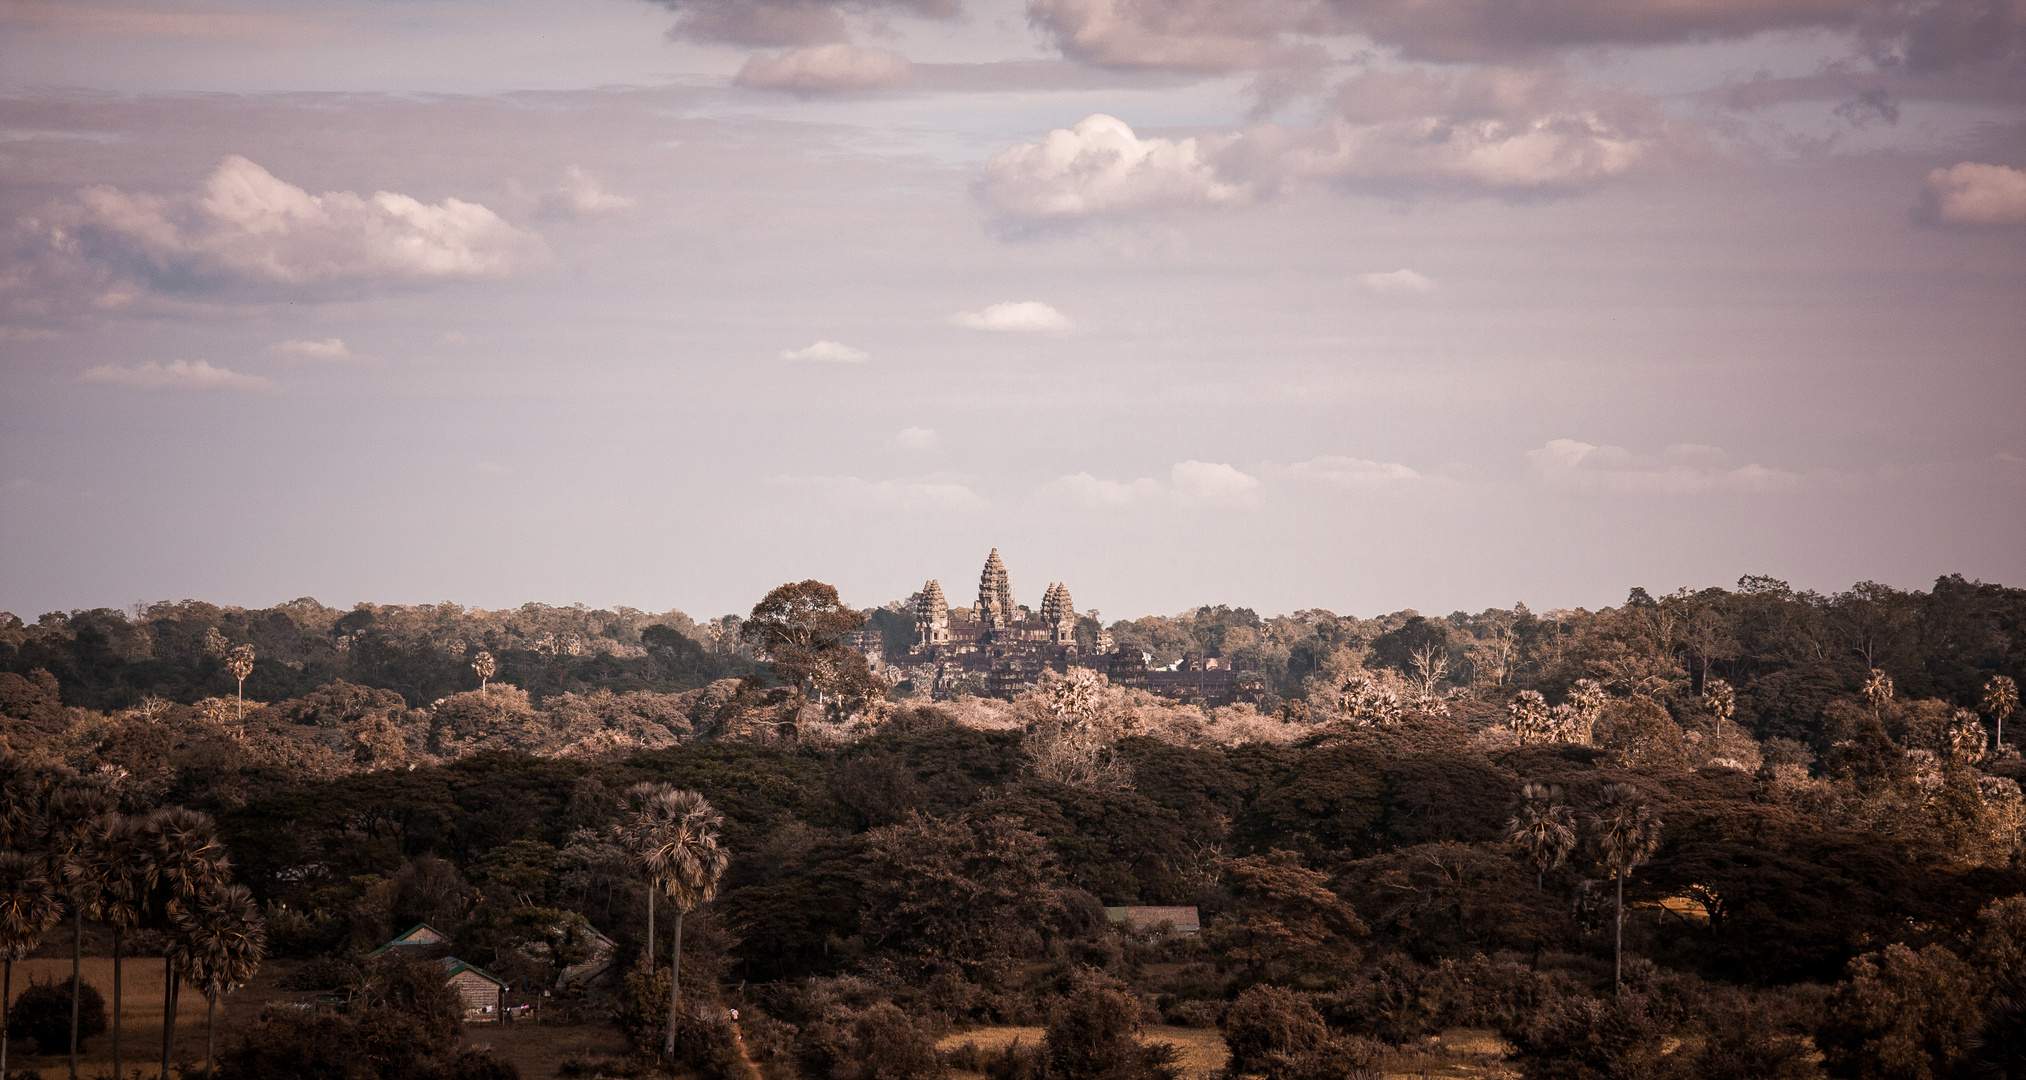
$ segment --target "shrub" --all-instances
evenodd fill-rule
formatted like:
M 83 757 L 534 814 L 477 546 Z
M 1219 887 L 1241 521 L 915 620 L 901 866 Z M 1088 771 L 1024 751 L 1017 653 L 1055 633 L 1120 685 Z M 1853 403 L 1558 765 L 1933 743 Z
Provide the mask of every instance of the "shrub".
M 46 983 L 34 981 L 14 1000 L 6 1030 L 11 1039 L 35 1038 L 40 1054 L 68 1054 L 70 1045 L 72 1008 L 71 983 L 67 980 Z M 79 986 L 79 1045 L 107 1030 L 107 1015 L 103 999 L 99 991 L 87 982 Z
M 1229 1071 L 1234 1074 L 1251 1073 L 1273 1080 L 1335 1080 L 1363 1076 L 1379 1059 L 1381 1047 L 1364 1039 L 1333 1035 L 1313 1006 L 1300 995 L 1283 988 L 1261 984 L 1247 989 L 1227 1011 L 1222 1026 L 1230 1056 Z
M 292 1008 L 272 1007 L 217 1059 L 219 1080 L 292 1080 L 299 1077 L 317 1077 L 321 1080 L 368 1080 L 380 1075 L 361 1051 L 358 1033 L 353 1022 L 335 1015 L 312 1015 Z
M 1088 980 L 1051 1010 L 1046 1027 L 1045 1056 L 1049 1080 L 1174 1080 L 1179 1076 L 1178 1051 L 1170 1044 L 1143 1045 L 1137 1037 L 1142 1027 L 1138 1002 L 1121 987 L 1109 981 Z

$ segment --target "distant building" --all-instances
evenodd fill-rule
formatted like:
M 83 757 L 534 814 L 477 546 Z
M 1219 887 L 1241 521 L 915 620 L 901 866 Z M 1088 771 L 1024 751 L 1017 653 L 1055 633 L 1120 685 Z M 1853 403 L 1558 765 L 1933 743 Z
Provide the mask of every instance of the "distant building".
M 424 922 L 417 924 L 371 952 L 368 956 L 378 956 L 394 949 L 413 949 L 419 952 L 434 949 L 448 949 L 451 938 Z
M 915 604 L 916 640 L 903 657 L 885 657 L 895 676 L 938 698 L 969 694 L 1009 699 L 1033 687 L 1047 670 L 1065 674 L 1072 666 L 1105 674 L 1113 685 L 1149 690 L 1157 694 L 1209 707 L 1259 699 L 1264 686 L 1254 674 L 1233 672 L 1217 657 L 1177 672 L 1148 672 L 1145 656 L 1136 649 L 1117 649 L 1109 632 L 1100 627 L 1091 646 L 1078 643 L 1078 616 L 1066 583 L 1050 583 L 1037 612 L 1016 604 L 1009 573 L 996 549 L 991 550 L 981 574 L 977 602 L 971 607 L 950 608 L 938 580 L 926 581 Z M 864 643 L 852 642 L 871 658 L 879 658 L 877 634 Z
M 1169 924 L 1176 935 L 1191 936 L 1200 933 L 1200 921 L 1197 906 L 1119 906 L 1105 908 L 1109 921 L 1122 924 L 1132 933 L 1145 933 L 1153 931 L 1164 923 Z

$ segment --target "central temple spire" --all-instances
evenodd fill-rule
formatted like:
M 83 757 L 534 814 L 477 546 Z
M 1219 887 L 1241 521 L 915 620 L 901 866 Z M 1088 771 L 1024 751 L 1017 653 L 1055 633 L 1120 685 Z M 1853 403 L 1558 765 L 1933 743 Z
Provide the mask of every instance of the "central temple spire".
M 1002 627 L 1018 618 L 1008 574 L 997 550 L 993 547 L 980 577 L 978 612 L 980 620 L 996 627 Z

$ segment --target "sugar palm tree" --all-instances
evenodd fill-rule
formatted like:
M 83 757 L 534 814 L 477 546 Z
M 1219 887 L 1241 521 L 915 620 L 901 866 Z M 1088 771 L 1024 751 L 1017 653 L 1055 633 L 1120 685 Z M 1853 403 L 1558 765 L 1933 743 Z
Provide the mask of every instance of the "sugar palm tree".
M 209 815 L 177 806 L 154 811 L 142 824 L 146 850 L 155 886 L 150 904 L 167 920 L 171 904 L 187 902 L 206 890 L 223 886 L 230 875 L 230 862 L 217 837 L 215 822 Z M 189 973 L 187 944 L 173 934 L 165 955 L 164 1012 L 161 1076 L 168 1076 L 181 982 Z
M 1614 990 L 1622 990 L 1622 955 L 1624 880 L 1634 867 L 1644 862 L 1658 847 L 1661 836 L 1661 822 L 1646 795 L 1632 784 L 1618 783 L 1604 787 L 1591 820 L 1605 862 L 1612 870 L 1616 886 L 1614 965 Z
M 698 791 L 680 790 L 656 798 L 652 843 L 642 860 L 652 879 L 659 881 L 675 909 L 669 1013 L 663 1047 L 664 1056 L 673 1056 L 680 991 L 680 970 L 683 920 L 687 913 L 713 899 L 720 879 L 729 861 L 729 852 L 720 846 L 718 832 L 723 818 Z
M 115 813 L 95 817 L 88 826 L 86 841 L 64 868 L 67 882 L 75 892 L 87 916 L 110 924 L 113 936 L 113 978 L 112 1037 L 114 1077 L 122 1075 L 121 1027 L 123 1006 L 123 975 L 121 939 L 138 925 L 147 894 L 153 885 L 154 869 L 140 819 Z
M 81 993 L 81 957 L 82 923 L 94 898 L 90 883 L 73 872 L 87 856 L 97 833 L 97 819 L 114 812 L 116 802 L 104 788 L 78 780 L 62 784 L 51 791 L 42 818 L 43 830 L 42 843 L 46 876 L 60 887 L 73 919 L 73 955 L 71 1029 L 69 1052 L 69 1076 L 74 1080 L 77 1074 Z
M 475 657 L 471 665 L 474 670 L 481 678 L 481 691 L 485 690 L 487 682 L 497 673 L 496 660 L 489 651 L 480 651 Z
M 255 660 L 255 653 L 251 645 L 240 645 L 231 651 L 226 660 L 226 669 L 238 679 L 238 719 L 243 722 L 244 682 L 254 670 Z
M 1523 786 L 1520 800 L 1505 826 L 1505 839 L 1522 850 L 1537 869 L 1537 889 L 1544 891 L 1545 870 L 1560 867 L 1577 842 L 1576 819 L 1573 810 L 1563 802 L 1563 793 L 1560 787 L 1529 782 Z
M 218 998 L 249 981 L 265 954 L 265 926 L 257 905 L 244 885 L 226 885 L 207 888 L 192 897 L 171 902 L 169 918 L 180 940 L 183 966 L 189 978 L 207 999 L 206 1077 L 212 1076 L 215 1051 L 215 1022 Z
M 1993 752 L 2001 751 L 2003 747 L 2003 723 L 2018 706 L 2018 690 L 2015 681 L 2008 676 L 1998 675 L 1987 681 L 1982 702 L 1985 711 L 1993 717 L 1995 724 Z
M 0 851 L 0 965 L 4 965 L 4 975 L 0 975 L 0 1077 L 7 1076 L 8 1048 L 8 1003 L 11 999 L 12 963 L 32 953 L 45 933 L 60 921 L 64 912 L 62 897 L 54 883 L 48 879 L 43 861 L 19 851 Z
M 645 860 L 654 847 L 659 813 L 666 808 L 663 799 L 676 791 L 668 783 L 647 781 L 634 784 L 627 789 L 624 796 L 628 817 L 612 829 L 620 847 L 625 853 L 630 866 L 647 879 L 647 947 L 642 954 L 651 973 L 654 966 L 656 897 L 660 887 L 648 868 Z

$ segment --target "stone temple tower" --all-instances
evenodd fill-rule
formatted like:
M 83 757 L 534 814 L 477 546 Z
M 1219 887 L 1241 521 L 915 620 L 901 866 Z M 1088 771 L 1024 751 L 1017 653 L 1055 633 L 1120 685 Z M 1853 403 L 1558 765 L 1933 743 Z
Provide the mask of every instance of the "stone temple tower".
M 1051 583 L 1041 605 L 1040 618 L 1049 626 L 1050 640 L 1053 645 L 1074 645 L 1077 617 L 1069 591 L 1064 583 Z
M 979 619 L 992 631 L 1002 631 L 1018 617 L 1007 571 L 997 551 L 993 547 L 980 577 L 978 607 Z
M 925 584 L 914 612 L 920 647 L 930 647 L 949 644 L 950 638 L 948 605 L 938 582 L 932 579 Z

